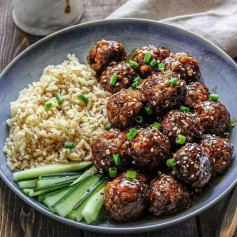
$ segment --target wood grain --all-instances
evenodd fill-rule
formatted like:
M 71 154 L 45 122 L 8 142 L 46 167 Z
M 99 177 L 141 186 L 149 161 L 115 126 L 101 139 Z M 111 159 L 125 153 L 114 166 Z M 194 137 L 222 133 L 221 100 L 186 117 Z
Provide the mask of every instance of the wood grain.
M 91 237 L 98 236 L 102 237 L 113 236 L 106 234 L 96 234 L 91 232 L 83 231 L 61 224 L 46 217 L 36 211 L 27 205 L 10 190 L 1 179 L 0 184 L 0 237 L 39 237 L 64 237 L 62 236 L 70 237 L 79 236 Z M 42 38 L 25 33 L 15 26 L 12 17 L 11 0 L 0 0 L 0 73 L 7 65 L 7 64 L 21 52 L 35 42 Z M 153 237 L 157 236 L 162 237 L 179 237 L 214 236 L 218 223 L 220 214 L 225 203 L 226 198 L 212 208 L 206 211 L 197 218 L 192 218 L 180 224 L 158 231 L 148 233 L 132 235 L 121 235 L 119 236 Z M 80 21 L 81 22 L 85 22 L 93 20 L 103 19 L 128 0 L 96 0 L 84 0 L 84 12 Z

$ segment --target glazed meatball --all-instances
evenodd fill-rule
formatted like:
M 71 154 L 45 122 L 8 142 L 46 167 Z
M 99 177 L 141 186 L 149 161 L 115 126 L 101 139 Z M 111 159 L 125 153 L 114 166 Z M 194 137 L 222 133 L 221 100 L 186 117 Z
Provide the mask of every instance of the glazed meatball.
M 161 126 L 162 124 L 162 129 L 163 133 L 167 136 L 172 144 L 175 144 L 175 141 L 178 136 L 178 135 L 182 135 L 186 137 L 186 142 L 191 142 L 196 138 L 200 138 L 203 133 L 203 129 L 199 121 L 199 119 L 195 114 L 188 112 L 182 112 L 178 110 L 172 110 L 166 115 L 162 121 Z
M 208 100 L 209 96 L 209 92 L 208 89 L 203 83 L 199 82 L 193 82 L 188 85 L 187 86 L 187 91 L 185 100 L 185 104 L 190 107 L 194 107 L 199 101 L 204 101 Z
M 122 89 L 130 87 L 133 81 L 138 75 L 136 71 L 126 62 L 124 61 L 120 61 L 122 62 L 112 62 L 102 73 L 100 77 L 100 84 L 108 91 L 112 93 L 115 93 L 121 90 Z M 112 85 L 110 84 L 111 78 L 114 74 L 115 75 L 117 76 L 117 81 L 115 85 Z
M 222 103 L 214 101 L 204 101 L 196 104 L 193 110 L 199 114 L 200 121 L 205 130 L 205 133 L 218 134 L 216 135 L 221 134 L 225 132 L 228 127 L 230 123 L 230 115 L 227 109 Z
M 148 188 L 144 181 L 147 178 L 143 174 L 137 173 L 137 177 L 134 179 L 130 179 L 126 178 L 125 172 L 123 174 L 107 184 L 104 190 L 104 203 L 105 209 L 109 216 L 113 219 L 119 222 L 125 222 L 136 219 L 142 216 L 147 207 L 148 195 Z
M 152 181 L 150 185 L 150 190 L 149 194 L 150 202 L 150 206 L 149 211 L 153 213 L 156 216 L 165 216 L 169 215 L 174 214 L 184 209 L 188 208 L 191 202 L 191 196 L 187 188 L 173 177 L 173 175 L 161 174 L 161 175 L 153 180 Z
M 179 80 L 178 79 L 177 84 L 172 84 L 171 85 L 170 80 L 174 79 L 174 74 L 170 71 L 166 72 L 162 72 L 155 74 L 154 74 L 143 81 L 139 88 L 140 91 L 144 94 L 145 100 L 149 102 L 155 109 L 157 114 L 159 115 L 165 113 L 165 111 L 169 111 L 169 110 L 177 108 L 183 103 L 184 103 L 186 91 L 185 81 Z
M 125 128 L 133 124 L 135 120 L 135 117 L 139 114 L 142 109 L 143 105 L 143 97 L 141 93 L 137 90 L 129 89 L 124 89 L 111 96 L 110 97 L 107 103 L 107 114 L 110 121 L 113 125 L 119 128 Z
M 168 138 L 159 131 L 157 129 L 148 127 L 149 128 L 143 128 L 139 129 L 137 134 L 135 138 L 131 139 L 130 144 L 130 153 L 133 161 L 132 162 L 135 166 L 146 171 L 151 171 L 158 168 L 161 165 L 170 157 L 170 146 Z
M 121 165 L 117 167 L 119 171 L 120 170 L 124 169 L 129 163 L 128 151 L 129 147 L 129 143 L 126 138 L 126 132 L 120 132 L 117 131 L 113 132 L 107 132 L 102 135 L 103 136 L 98 137 L 94 143 L 92 145 L 92 156 L 95 167 L 100 171 L 106 172 L 108 173 L 110 167 L 114 167 L 115 166 L 113 156 L 114 155 L 119 153 Z
M 184 52 L 180 52 L 182 53 L 171 54 L 170 57 L 165 58 L 163 62 L 164 62 L 166 67 L 164 68 L 167 70 L 171 70 L 176 73 L 180 75 L 180 79 L 182 79 L 186 81 L 188 83 L 192 81 L 196 81 L 199 80 L 200 77 L 199 62 L 188 53 Z
M 137 62 L 139 66 L 138 67 L 139 72 L 142 77 L 145 78 L 153 73 L 158 70 L 157 67 L 157 65 L 153 67 L 150 64 L 150 62 L 154 59 L 159 63 L 164 59 L 170 55 L 170 51 L 167 49 L 163 47 L 158 48 L 154 46 L 150 45 L 149 46 L 145 46 L 136 50 L 133 56 L 133 60 Z M 150 52 L 151 54 L 151 58 L 148 64 L 144 60 L 145 56 L 147 52 Z
M 90 51 L 87 57 L 87 61 L 88 63 L 97 74 L 98 76 L 102 70 L 112 61 L 119 61 L 123 59 L 125 57 L 126 53 L 124 47 L 121 43 L 115 41 L 111 41 L 101 40 L 94 45 Z
M 216 173 L 222 173 L 226 170 L 230 163 L 230 161 L 232 157 L 234 149 L 229 139 L 225 138 L 222 138 L 215 135 L 213 135 L 207 134 L 209 135 L 204 135 L 202 141 L 201 140 L 201 145 L 204 149 L 211 162 L 213 170 Z
M 212 176 L 212 167 L 209 159 L 200 145 L 195 143 L 187 143 L 187 144 L 178 150 L 173 156 L 176 161 L 176 165 L 174 169 L 174 173 L 177 178 L 182 182 L 189 185 L 194 188 L 201 188 L 207 184 L 210 180 Z

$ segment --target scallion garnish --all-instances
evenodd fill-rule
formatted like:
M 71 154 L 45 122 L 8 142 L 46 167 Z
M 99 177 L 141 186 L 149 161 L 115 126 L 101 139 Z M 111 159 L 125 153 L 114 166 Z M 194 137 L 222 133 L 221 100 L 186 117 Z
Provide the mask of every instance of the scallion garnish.
M 149 115 L 153 114 L 153 111 L 151 107 L 150 106 L 146 106 L 148 107 L 145 107 L 146 113 Z
M 53 106 L 52 102 L 46 102 L 44 106 L 46 110 L 50 110 Z
M 144 57 L 144 61 L 145 63 L 149 63 L 151 58 L 151 52 L 148 51 L 145 55 Z
M 150 63 L 151 66 L 154 67 L 157 65 L 157 62 L 154 58 Z
M 59 105 L 62 105 L 64 101 L 64 100 L 61 95 L 60 93 L 56 93 L 55 96 L 57 100 Z
M 74 144 L 70 142 L 66 142 L 64 145 L 64 148 L 67 149 L 73 149 L 74 148 Z
M 172 85 L 176 85 L 178 83 L 178 79 L 176 78 L 170 78 L 172 79 L 168 80 L 168 83 Z
M 113 86 L 115 86 L 117 81 L 117 75 L 115 74 L 114 73 L 111 77 L 110 81 L 110 85 Z
M 217 94 L 210 94 L 209 99 L 209 100 L 214 101 L 218 101 L 219 99 L 219 95 Z
M 132 60 L 129 60 L 129 65 L 134 68 L 137 68 L 138 67 L 138 63 Z
M 88 103 L 89 99 L 89 97 L 88 99 L 85 95 L 81 94 L 78 96 L 79 99 L 85 103 Z
M 185 143 L 186 141 L 186 137 L 180 134 L 179 134 L 177 138 L 176 139 L 176 143 L 181 145 Z
M 157 122 L 153 123 L 152 127 L 158 129 L 156 130 L 160 130 L 161 124 Z
M 133 90 L 134 89 L 140 85 L 141 79 L 139 76 L 135 78 L 133 84 L 132 85 Z
M 135 120 L 138 124 L 143 124 L 144 122 L 144 120 L 142 116 L 137 116 L 136 115 Z
M 191 110 L 189 108 L 184 106 L 180 106 L 180 111 L 185 112 L 189 112 Z
M 109 130 L 113 128 L 113 125 L 112 124 L 108 124 L 104 126 L 105 130 L 109 131 Z
M 165 69 L 165 64 L 163 63 L 159 63 L 158 66 L 158 70 L 160 71 L 164 71 Z
M 113 154 L 113 159 L 116 166 L 120 165 L 121 161 L 120 163 L 120 158 L 119 154 L 115 154 L 114 156 Z
M 137 175 L 137 172 L 135 171 L 129 171 L 129 169 L 126 173 L 126 178 L 131 179 L 135 179 Z
M 171 158 L 172 159 L 168 159 L 166 162 L 167 167 L 173 167 L 177 164 L 176 163 L 175 159 Z
M 117 168 L 116 167 L 113 167 L 109 168 L 109 175 L 111 178 L 115 178 L 117 175 Z
M 137 135 L 138 131 L 134 128 L 133 128 L 126 134 L 126 138 L 129 139 L 131 139 L 135 137 Z

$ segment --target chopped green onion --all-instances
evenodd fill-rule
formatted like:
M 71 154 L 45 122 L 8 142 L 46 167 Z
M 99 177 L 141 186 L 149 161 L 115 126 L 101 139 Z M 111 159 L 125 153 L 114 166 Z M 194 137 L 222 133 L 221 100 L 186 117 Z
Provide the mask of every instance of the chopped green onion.
M 61 95 L 60 93 L 56 93 L 55 96 L 57 100 L 59 105 L 62 105 L 64 101 L 64 100 Z
M 131 179 L 135 179 L 137 175 L 137 172 L 135 171 L 129 171 L 129 169 L 126 173 L 126 178 Z
M 46 110 L 50 110 L 53 106 L 52 102 L 46 102 L 44 106 Z
M 180 109 L 182 112 L 189 112 L 191 110 L 187 107 L 183 106 L 181 106 Z
M 160 71 L 164 71 L 165 69 L 165 64 L 163 63 L 159 63 L 158 66 L 158 70 Z
M 133 80 L 136 81 L 141 82 L 142 79 L 138 76 Z
M 157 62 L 154 58 L 150 63 L 151 66 L 154 67 L 157 65 Z
M 109 131 L 109 130 L 113 128 L 113 125 L 111 124 L 106 125 L 104 126 L 105 130 Z
M 167 167 L 172 167 L 176 165 L 176 163 L 175 159 L 171 158 L 172 159 L 168 159 L 166 162 Z
M 73 149 L 74 148 L 74 144 L 70 142 L 66 142 L 64 145 L 64 148 L 67 149 Z
M 144 122 L 144 120 L 142 116 L 137 116 L 136 115 L 135 120 L 138 124 L 143 124 Z
M 117 171 L 116 167 L 113 167 L 109 168 L 109 175 L 111 178 L 115 178 L 117 175 Z
M 145 107 L 145 109 L 148 115 L 149 113 L 149 115 L 153 114 L 152 108 L 150 106 L 146 106 L 148 107 Z
M 119 154 L 115 154 L 114 156 L 113 154 L 113 159 L 116 166 L 120 165 L 121 164 L 120 159 L 120 158 Z
M 111 77 L 110 81 L 110 85 L 113 86 L 115 86 L 117 81 L 117 75 L 115 74 L 114 73 Z
M 138 63 L 132 60 L 129 60 L 129 65 L 134 68 L 137 68 L 139 66 Z
M 161 124 L 157 122 L 153 123 L 152 127 L 157 128 L 155 129 L 160 130 Z
M 217 94 L 210 94 L 209 99 L 209 100 L 214 101 L 218 101 L 219 99 L 219 95 Z
M 167 82 L 172 85 L 176 85 L 178 83 L 178 79 L 176 78 L 172 78 Z
M 138 81 L 136 81 L 132 83 L 132 88 L 134 89 L 140 85 L 140 82 Z
M 134 128 L 133 128 L 129 131 L 130 132 L 126 134 L 127 139 L 129 139 L 133 138 L 137 135 L 138 131 Z
M 145 63 L 149 63 L 151 58 L 151 52 L 147 52 L 144 57 L 144 61 Z
M 79 99 L 85 103 L 88 103 L 89 100 L 85 95 L 81 94 L 78 96 Z
M 186 141 L 186 137 L 180 134 L 179 134 L 177 138 L 176 139 L 176 143 L 181 145 L 185 143 Z

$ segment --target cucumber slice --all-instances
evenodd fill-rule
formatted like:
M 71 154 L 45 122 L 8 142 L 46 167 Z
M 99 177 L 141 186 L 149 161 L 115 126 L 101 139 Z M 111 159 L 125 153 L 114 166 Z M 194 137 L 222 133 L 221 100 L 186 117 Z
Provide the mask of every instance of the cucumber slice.
M 60 216 L 64 217 L 71 212 L 74 206 L 79 202 L 86 192 L 90 187 L 93 183 L 97 182 L 101 176 L 100 174 L 96 174 L 89 177 L 85 180 L 76 184 L 72 187 L 75 187 L 69 192 L 60 200 L 53 206 L 53 208 Z
M 71 185 L 73 185 L 79 182 L 85 178 L 90 176 L 98 172 L 96 168 L 94 167 L 96 166 L 92 166 L 92 167 L 84 172 L 83 175 L 81 175 L 78 179 L 74 181 Z
M 36 178 L 40 176 L 40 175 L 57 173 L 64 172 L 81 170 L 87 167 L 93 163 L 89 161 L 85 161 L 87 162 L 79 162 L 81 163 L 76 162 L 65 164 L 56 164 L 43 166 L 20 171 L 13 173 L 14 181 L 18 181 Z
M 34 189 L 24 189 L 22 190 L 24 194 L 25 192 L 26 195 L 30 195 L 28 194 Z
M 54 178 L 61 177 L 70 176 L 74 176 L 78 175 L 78 176 L 82 175 L 82 172 L 67 172 L 63 173 L 49 174 L 41 175 L 39 178 L 39 180 L 49 179 Z
M 39 202 L 43 202 L 44 198 L 45 200 L 46 194 L 42 194 L 38 196 L 37 199 Z
M 46 179 L 38 180 L 37 183 L 37 188 L 43 187 L 46 186 L 53 184 L 54 184 L 65 181 L 74 179 L 76 180 L 79 176 L 80 175 L 75 175 L 73 176 L 67 176 L 61 177 L 57 177 Z M 21 181 L 24 182 L 26 181 Z
M 103 205 L 104 200 L 103 191 L 104 193 L 104 188 L 102 188 L 93 195 L 87 203 L 83 209 L 81 213 L 82 215 L 85 219 L 88 224 L 90 224 L 96 221 L 99 215 L 101 209 Z
M 35 188 L 37 187 L 37 183 L 38 179 L 34 179 L 32 180 L 22 181 L 18 182 L 18 185 L 20 189 L 24 189 Z

